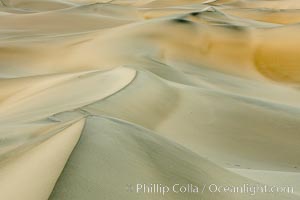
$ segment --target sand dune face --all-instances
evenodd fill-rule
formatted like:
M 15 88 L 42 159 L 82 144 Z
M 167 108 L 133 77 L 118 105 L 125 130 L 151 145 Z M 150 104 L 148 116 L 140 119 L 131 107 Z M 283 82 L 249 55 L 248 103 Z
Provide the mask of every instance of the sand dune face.
M 222 200 L 241 199 L 274 200 L 300 199 L 300 146 L 300 99 L 299 86 L 300 80 L 299 55 L 299 11 L 300 3 L 296 0 L 210 0 L 115 0 L 111 1 L 89 0 L 1 0 L 0 8 L 0 199 L 11 200 L 41 200 L 46 199 L 61 200 L 104 199 L 205 199 Z M 292 187 L 294 192 L 257 192 L 253 195 L 248 192 L 212 191 L 208 186 L 240 186 L 245 185 Z M 148 186 L 155 184 L 169 189 L 167 193 L 145 191 L 138 189 L 143 184 Z M 180 186 L 188 189 L 184 192 L 178 190 Z

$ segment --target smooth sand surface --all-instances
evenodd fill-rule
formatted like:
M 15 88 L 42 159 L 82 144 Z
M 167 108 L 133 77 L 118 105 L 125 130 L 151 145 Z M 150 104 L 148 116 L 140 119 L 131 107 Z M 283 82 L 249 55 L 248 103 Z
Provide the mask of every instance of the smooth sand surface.
M 24 152 L 20 155 L 17 155 L 9 159 L 1 165 L 0 175 L 1 179 L 0 183 L 1 187 L 1 198 L 6 199 L 47 199 L 53 188 L 57 179 L 59 176 L 70 154 L 78 140 L 84 125 L 84 120 L 82 120 L 65 129 L 43 142 L 37 145 L 31 149 Z
M 299 55 L 300 47 L 300 2 L 295 0 L 80 0 L 0 0 L 0 200 L 89 200 L 192 199 L 215 200 L 293 200 L 300 199 L 300 59 Z M 238 192 L 211 192 L 205 187 L 211 184 L 230 186 L 251 185 L 286 186 L 295 188 L 293 193 L 279 192 L 261 192 L 254 195 Z M 201 187 L 199 192 L 169 192 L 165 194 L 147 192 L 127 191 L 126 187 L 131 184 L 194 185 Z

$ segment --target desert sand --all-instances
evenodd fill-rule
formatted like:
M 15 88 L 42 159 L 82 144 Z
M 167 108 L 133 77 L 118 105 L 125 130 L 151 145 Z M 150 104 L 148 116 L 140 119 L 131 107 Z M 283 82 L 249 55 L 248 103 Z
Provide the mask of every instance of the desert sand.
M 213 200 L 300 200 L 300 1 L 294 0 L 104 0 L 0 0 L 0 200 L 125 200 L 192 199 Z M 293 187 L 294 192 L 261 192 L 254 195 L 240 192 L 212 192 L 207 187 L 211 184 L 227 186 L 252 185 L 283 186 Z M 159 184 L 171 186 L 175 184 L 200 186 L 200 192 L 169 192 L 165 194 L 133 191 L 128 191 L 128 185 Z

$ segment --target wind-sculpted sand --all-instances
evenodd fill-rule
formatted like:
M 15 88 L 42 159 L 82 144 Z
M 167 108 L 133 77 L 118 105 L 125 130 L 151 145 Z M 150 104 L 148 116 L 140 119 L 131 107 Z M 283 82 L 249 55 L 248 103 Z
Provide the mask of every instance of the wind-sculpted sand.
M 89 0 L 0 0 L 0 200 L 79 200 L 156 199 L 251 200 L 300 200 L 300 55 L 300 2 L 296 0 L 123 0 L 104 1 Z M 207 187 L 213 184 L 222 186 L 259 185 L 292 187 L 294 192 L 258 192 L 253 195 L 246 192 L 213 192 Z M 159 184 L 171 187 L 175 184 L 199 186 L 200 192 L 148 192 L 137 190 L 136 184 Z

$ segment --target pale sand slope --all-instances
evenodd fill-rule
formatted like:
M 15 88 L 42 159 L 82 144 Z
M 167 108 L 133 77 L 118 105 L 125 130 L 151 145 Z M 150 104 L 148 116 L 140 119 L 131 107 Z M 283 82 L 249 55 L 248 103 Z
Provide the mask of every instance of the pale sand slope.
M 0 187 L 1 185 L 0 193 L 2 199 L 47 199 L 53 188 L 57 179 L 61 172 L 66 162 L 78 140 L 84 124 L 84 119 L 63 130 L 47 140 L 37 145 L 33 148 L 25 152 L 20 155 L 12 156 L 5 162 L 1 162 L 0 175 Z
M 236 194 L 213 194 L 208 192 L 198 193 L 189 193 L 181 194 L 169 193 L 164 196 L 157 194 L 139 194 L 132 192 L 124 192 L 126 184 L 145 183 L 159 183 L 170 185 L 176 183 L 185 184 L 192 183 L 195 185 L 203 185 L 208 183 L 223 184 L 242 184 L 245 182 L 252 183 L 252 181 L 242 178 L 211 163 L 177 144 L 171 142 L 146 129 L 119 120 L 93 116 L 88 119 L 80 140 L 73 153 L 50 198 L 51 199 L 71 199 L 78 200 L 87 198 L 92 199 L 132 199 L 220 199 L 299 199 L 295 196 L 283 196 L 279 195 L 275 197 L 271 194 L 259 194 L 255 196 Z
M 21 81 L 21 88 L 18 88 L 19 92 L 15 93 L 4 99 L 3 99 L 1 111 L 1 119 L 0 124 L 9 123 L 12 121 L 33 121 L 49 117 L 50 116 L 59 112 L 76 109 L 85 105 L 87 105 L 111 95 L 124 87 L 135 77 L 135 70 L 124 68 L 117 68 L 113 70 L 105 72 L 85 72 L 74 74 L 70 77 L 70 75 L 65 75 L 63 81 L 61 76 L 55 77 L 44 77 L 43 79 L 37 80 L 35 84 L 40 85 L 38 86 L 32 84 L 26 87 L 22 82 L 26 82 L 26 79 Z M 10 81 L 14 81 L 11 79 L 6 81 L 6 85 Z M 86 88 L 83 90 L 78 90 L 78 88 Z M 90 87 L 95 84 L 98 87 Z M 64 92 L 66 91 L 74 91 L 72 92 Z
M 248 199 L 273 199 L 278 200 L 299 199 L 300 184 L 300 102 L 299 36 L 300 30 L 298 16 L 300 3 L 296 0 L 279 1 L 263 0 L 215 0 L 210 1 L 194 0 L 40 0 L 1 0 L 0 6 L 0 199 L 11 200 L 41 200 L 50 198 L 56 200 L 109 199 L 211 199 L 215 200 Z M 263 184 L 295 187 L 295 194 L 259 194 L 252 196 L 248 194 L 201 192 L 197 193 L 141 194 L 126 191 L 126 185 L 135 183 L 187 184 L 202 185 L 212 183 L 224 185 Z

